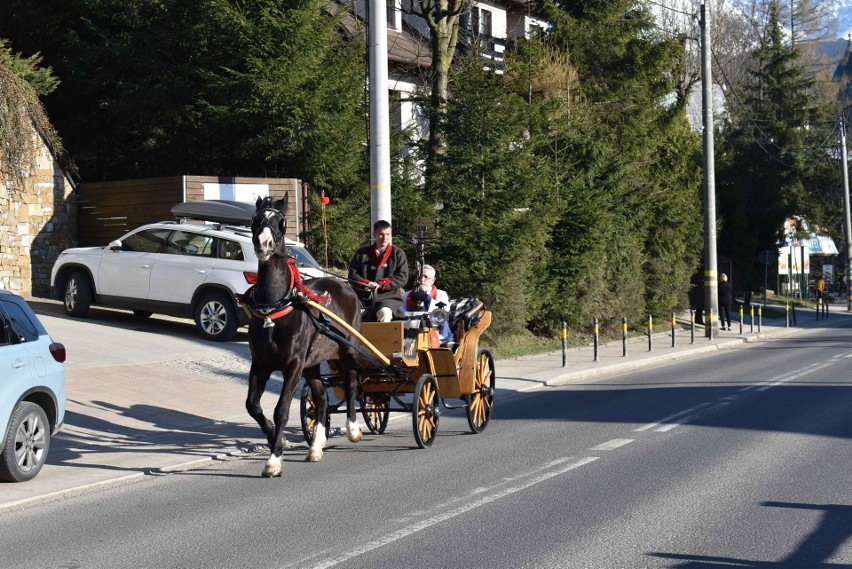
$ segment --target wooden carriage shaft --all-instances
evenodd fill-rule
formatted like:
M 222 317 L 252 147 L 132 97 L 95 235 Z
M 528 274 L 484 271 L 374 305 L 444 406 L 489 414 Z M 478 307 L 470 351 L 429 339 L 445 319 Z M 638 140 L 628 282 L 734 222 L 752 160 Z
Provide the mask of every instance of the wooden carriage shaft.
M 353 335 L 360 341 L 362 345 L 370 351 L 376 359 L 382 363 L 385 367 L 389 367 L 391 363 L 389 359 L 372 345 L 365 337 L 334 313 L 314 301 L 306 300 L 307 305 L 318 310 L 322 313 L 329 317 L 336 323 Z

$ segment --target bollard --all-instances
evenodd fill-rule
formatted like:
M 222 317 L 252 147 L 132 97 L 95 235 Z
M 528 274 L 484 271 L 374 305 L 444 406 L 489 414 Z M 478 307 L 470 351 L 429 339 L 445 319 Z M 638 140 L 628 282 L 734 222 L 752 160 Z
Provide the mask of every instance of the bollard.
M 562 320 L 561 342 L 562 340 L 562 367 L 566 367 L 567 363 L 567 322 Z
M 785 328 L 788 328 L 790 325 L 790 307 L 789 303 L 785 302 Z
M 707 315 L 706 311 L 702 311 L 703 322 L 704 330 L 704 334 L 706 338 L 708 331 L 708 326 Z
M 758 306 L 758 334 L 762 333 L 761 332 L 762 318 L 762 307 Z
M 594 323 L 594 360 L 595 362 L 599 361 L 598 351 L 599 341 L 599 330 L 598 319 L 594 317 L 593 325 Z
M 713 313 L 712 308 L 707 314 L 706 322 L 705 327 L 709 332 L 707 335 L 708 340 L 712 340 L 714 336 L 714 330 L 712 322 L 713 322 Z
M 652 342 L 653 326 L 653 322 L 652 315 L 649 314 L 648 321 L 648 350 L 652 352 Z
M 739 334 L 742 335 L 743 333 L 743 328 L 744 310 L 742 306 L 740 306 L 739 309 Z
M 622 335 L 623 353 L 623 357 L 627 357 L 627 321 L 626 317 L 622 317 Z
M 672 337 L 671 342 L 671 346 L 674 348 L 676 345 L 676 317 L 675 312 L 672 312 L 671 315 Z
M 695 323 L 695 314 L 694 310 L 690 309 L 690 343 L 694 345 L 695 337 L 695 329 L 694 331 Z
M 797 317 L 795 308 L 795 304 L 791 303 L 791 325 L 793 326 L 797 326 Z
M 749 316 L 750 314 L 750 333 L 754 333 L 754 307 L 750 305 Z

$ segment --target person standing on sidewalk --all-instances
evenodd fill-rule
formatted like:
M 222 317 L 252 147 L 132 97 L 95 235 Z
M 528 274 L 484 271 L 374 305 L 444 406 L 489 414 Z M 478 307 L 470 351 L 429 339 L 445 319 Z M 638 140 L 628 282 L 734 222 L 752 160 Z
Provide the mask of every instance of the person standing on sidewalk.
M 718 289 L 718 301 L 720 309 L 720 318 L 721 330 L 731 330 L 731 312 L 733 301 L 733 295 L 732 288 L 725 273 L 721 273 Z

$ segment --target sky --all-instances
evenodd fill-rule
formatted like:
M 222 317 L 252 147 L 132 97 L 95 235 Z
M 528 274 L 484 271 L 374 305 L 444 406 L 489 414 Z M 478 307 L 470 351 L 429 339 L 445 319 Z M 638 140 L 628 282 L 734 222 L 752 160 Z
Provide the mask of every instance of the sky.
M 838 0 L 838 37 L 842 39 L 847 39 L 848 34 L 852 33 L 852 0 Z

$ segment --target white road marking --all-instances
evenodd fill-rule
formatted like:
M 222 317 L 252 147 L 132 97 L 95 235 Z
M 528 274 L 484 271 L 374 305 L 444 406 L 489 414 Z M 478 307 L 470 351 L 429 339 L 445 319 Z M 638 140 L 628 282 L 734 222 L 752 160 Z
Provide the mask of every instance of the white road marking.
M 590 448 L 586 450 L 593 451 L 603 451 L 612 450 L 628 444 L 634 441 L 634 439 L 614 439 Z
M 310 566 L 313 569 L 326 569 L 357 557 L 455 517 L 533 486 L 539 483 L 560 475 L 595 461 L 600 457 L 586 457 L 575 460 L 571 457 L 566 457 L 559 461 L 556 469 L 543 472 L 513 486 L 508 487 L 442 513 L 409 525 L 347 552 L 334 557 L 330 557 Z M 283 567 L 306 567 L 305 559 Z M 493 490 L 502 485 L 502 483 L 490 488 Z M 481 489 L 477 488 L 477 493 L 481 493 Z
M 780 376 L 784 379 L 780 379 L 757 388 L 757 391 L 765 391 L 769 389 L 814 372 L 832 365 L 831 361 L 823 364 L 814 364 L 803 369 L 788 375 L 789 376 Z
M 691 408 L 669 416 L 652 423 L 647 424 L 640 428 L 634 429 L 634 432 L 640 432 L 652 429 L 658 426 L 671 420 L 694 411 L 711 404 L 709 402 L 705 402 Z

